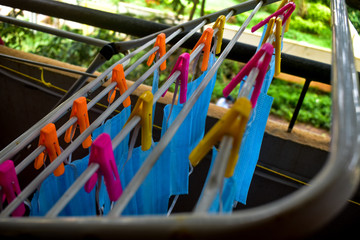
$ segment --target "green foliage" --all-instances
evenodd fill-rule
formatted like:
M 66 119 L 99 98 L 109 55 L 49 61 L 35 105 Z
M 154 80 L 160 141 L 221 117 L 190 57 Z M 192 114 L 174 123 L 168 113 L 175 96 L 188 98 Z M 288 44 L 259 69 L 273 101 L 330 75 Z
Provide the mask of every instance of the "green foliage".
M 307 93 L 297 119 L 298 121 L 312 124 L 313 126 L 321 128 L 330 129 L 331 109 L 331 98 L 329 93 L 324 93 L 314 89 L 310 88 Z M 287 120 L 290 120 L 292 116 L 302 89 L 302 86 L 298 84 L 289 83 L 276 79 L 275 78 L 269 89 L 268 94 L 274 97 L 274 101 L 272 106 L 271 113 L 276 115 L 282 117 Z
M 325 24 L 320 21 L 314 21 L 310 19 L 304 19 L 298 16 L 295 16 L 290 23 L 290 28 L 303 32 L 307 33 L 316 34 L 320 33 L 326 29 L 327 27 Z
M 360 11 L 356 9 L 349 7 L 348 8 L 348 16 L 350 20 L 359 34 L 360 34 Z
M 99 51 L 100 48 L 83 43 L 37 31 L 35 31 L 5 23 L 3 23 L 0 27 L 1 34 L 6 46 L 15 49 L 40 55 L 79 66 L 88 67 L 91 62 Z M 98 29 L 89 36 L 110 41 L 121 41 L 122 39 L 117 36 L 114 32 L 105 30 Z M 109 61 L 100 68 L 99 71 L 103 71 L 116 61 L 116 56 L 113 60 Z M 71 29 L 65 25 L 62 29 L 80 34 L 82 34 L 82 31 L 77 29 Z
M 312 21 L 316 21 L 326 23 L 330 23 L 331 19 L 331 11 L 329 7 L 320 3 L 308 3 L 307 6 L 307 13 L 305 16 L 306 19 L 311 19 Z

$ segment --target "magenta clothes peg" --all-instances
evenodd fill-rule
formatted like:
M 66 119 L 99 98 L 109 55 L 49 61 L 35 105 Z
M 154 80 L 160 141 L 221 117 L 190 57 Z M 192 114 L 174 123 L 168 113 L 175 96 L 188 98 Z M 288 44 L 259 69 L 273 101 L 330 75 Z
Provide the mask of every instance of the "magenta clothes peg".
M 169 76 L 169 79 L 176 71 L 180 71 L 181 73 L 176 81 L 176 85 L 177 83 L 178 85 L 180 80 L 180 102 L 181 104 L 186 102 L 187 85 L 188 79 L 189 65 L 190 61 L 190 57 L 189 53 L 184 53 L 182 54 L 181 54 L 177 60 L 177 61 Z M 162 96 L 164 97 L 167 91 L 167 89 Z
M 13 161 L 9 160 L 7 160 L 1 164 L 0 165 L 0 182 L 1 190 L 3 194 L 3 198 L 1 199 L 1 203 L 2 205 L 5 200 L 5 196 L 6 198 L 8 203 L 11 203 L 21 191 L 19 185 Z M 21 203 L 16 210 L 13 211 L 12 216 L 17 217 L 23 216 L 25 212 L 25 207 L 23 203 Z
M 118 170 L 116 165 L 110 136 L 106 132 L 97 137 L 95 141 L 91 144 L 91 150 L 88 165 L 95 163 L 99 164 L 99 169 L 91 177 L 85 185 L 85 191 L 89 193 L 95 186 L 97 182 L 99 173 L 103 177 L 109 197 L 111 201 L 115 201 L 119 198 L 122 193 L 122 187 L 120 181 Z
M 273 46 L 269 43 L 265 43 L 259 50 L 240 71 L 223 90 L 223 94 L 226 98 L 236 86 L 238 84 L 242 81 L 245 76 L 249 75 L 249 74 L 253 68 L 259 68 L 259 73 L 256 79 L 254 89 L 250 100 L 253 108 L 255 107 L 258 97 L 260 93 L 264 78 L 266 74 L 268 66 L 269 66 L 273 52 Z M 265 53 L 264 59 L 261 62 L 260 60 Z
M 277 11 L 269 16 L 253 27 L 252 26 L 251 32 L 255 32 L 256 31 L 263 26 L 268 23 L 271 18 L 273 17 L 277 17 L 281 15 L 285 16 L 284 17 L 282 21 L 282 25 L 284 25 L 284 24 L 291 15 L 294 10 L 295 10 L 296 6 L 296 4 L 292 2 L 290 2 Z M 286 14 L 285 12 L 286 10 Z

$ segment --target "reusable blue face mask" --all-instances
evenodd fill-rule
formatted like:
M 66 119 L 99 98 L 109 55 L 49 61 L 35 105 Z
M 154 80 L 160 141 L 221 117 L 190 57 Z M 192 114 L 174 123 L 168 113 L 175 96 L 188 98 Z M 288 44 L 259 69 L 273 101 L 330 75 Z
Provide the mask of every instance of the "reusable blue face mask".
M 241 147 L 239 153 L 239 159 L 235 169 L 233 177 L 235 181 L 237 186 L 236 196 L 236 200 L 241 203 L 246 204 L 247 195 L 259 156 L 262 142 L 265 130 L 266 124 L 270 111 L 273 100 L 273 98 L 263 93 L 260 93 L 256 106 L 253 110 L 252 116 L 251 116 L 243 138 Z
M 30 216 L 44 216 L 53 206 L 57 201 L 65 192 L 72 184 L 81 173 L 87 168 L 88 164 L 88 155 L 82 159 L 72 162 L 73 166 L 67 165 L 65 167 L 65 173 L 59 177 L 55 177 L 52 173 L 42 184 L 40 190 L 35 193 L 33 198 L 31 204 Z M 81 188 L 80 190 L 74 197 L 60 213 L 59 216 L 89 216 L 96 215 L 95 194 L 95 190 L 89 193 L 85 192 L 84 188 Z
M 123 212 L 122 215 L 148 215 L 152 214 L 156 215 L 161 214 L 166 214 L 168 206 L 169 196 L 169 179 L 170 175 L 169 170 L 169 160 L 164 158 L 158 160 L 136 193 Z M 120 178 L 125 187 L 126 187 L 153 149 L 153 145 L 148 151 L 142 151 L 140 147 L 134 148 L 131 158 L 124 166 L 123 170 L 120 175 Z M 127 160 L 127 156 L 124 156 L 121 161 L 124 162 Z
M 205 128 L 205 123 L 207 114 L 207 110 L 211 99 L 211 95 L 215 85 L 216 77 L 216 73 L 199 98 L 173 138 L 164 151 L 160 158 L 166 158 L 170 163 L 170 195 L 188 194 L 189 163 L 188 156 L 192 150 L 204 136 Z M 162 135 L 164 134 L 183 108 L 183 105 L 178 103 L 178 105 L 174 105 L 169 118 L 171 105 L 166 105 L 164 109 L 164 114 L 162 126 Z M 199 78 L 187 84 L 187 98 L 188 100 L 204 78 L 208 71 L 205 71 Z M 214 54 L 210 56 L 210 57 L 208 70 L 214 64 L 215 60 Z

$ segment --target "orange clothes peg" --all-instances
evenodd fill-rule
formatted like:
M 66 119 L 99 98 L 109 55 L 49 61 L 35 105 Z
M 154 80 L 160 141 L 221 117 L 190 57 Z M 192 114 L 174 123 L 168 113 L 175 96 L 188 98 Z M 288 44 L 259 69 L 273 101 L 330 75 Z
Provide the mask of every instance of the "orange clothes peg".
M 164 55 L 166 54 L 166 46 L 165 39 L 166 41 L 166 36 L 164 33 L 160 33 L 157 37 L 156 42 L 155 41 L 154 47 L 159 47 L 159 49 L 154 53 L 153 54 L 149 56 L 147 63 L 148 66 L 150 66 L 153 62 L 155 58 L 156 54 L 156 52 L 159 51 L 160 57 L 160 58 Z M 160 70 L 162 71 L 166 69 L 166 59 L 160 66 Z
M 110 104 L 114 101 L 116 93 L 116 89 L 118 89 L 120 91 L 120 95 L 124 94 L 127 90 L 128 89 L 125 77 L 123 66 L 122 64 L 118 64 L 118 65 L 114 67 L 112 71 L 112 75 L 111 82 L 117 82 L 117 86 L 112 90 L 108 93 L 108 99 L 107 99 Z M 125 107 L 127 107 L 131 105 L 131 101 L 130 97 L 128 97 L 124 100 L 123 105 Z
M 152 142 L 152 120 L 153 98 L 153 94 L 149 91 L 145 91 L 139 98 L 136 104 L 127 121 L 124 126 L 136 115 L 140 116 L 141 118 L 141 138 L 142 150 L 145 151 L 149 149 L 150 149 Z
M 49 123 L 40 130 L 39 145 L 39 146 L 42 145 L 46 147 L 46 152 L 49 157 L 51 162 L 57 158 L 61 153 L 55 126 L 53 123 Z M 40 169 L 43 165 L 46 158 L 45 151 L 39 155 L 35 160 L 34 166 L 36 169 Z M 64 172 L 65 168 L 63 163 L 62 162 L 54 172 L 55 177 L 56 176 L 61 176 Z
M 227 18 L 223 15 L 222 15 L 218 17 L 218 18 L 214 24 L 212 28 L 214 28 L 212 29 L 218 28 L 218 32 L 216 34 L 217 38 L 217 42 L 216 49 L 215 53 L 218 54 L 221 52 L 221 48 L 222 44 L 223 35 L 226 19 Z
M 210 130 L 193 150 L 189 156 L 189 159 L 192 165 L 195 166 L 200 162 L 207 153 L 207 152 L 211 150 L 212 146 L 221 141 L 221 140 L 224 135 L 228 135 L 233 137 L 233 142 L 232 147 L 227 166 L 225 173 L 225 177 L 232 177 L 238 158 L 238 154 L 242 139 L 250 114 L 252 107 L 250 101 L 243 97 L 237 100 L 234 104 L 232 108 L 228 110 L 225 114 Z
M 73 102 L 73 105 L 71 113 L 70 118 L 75 117 L 73 116 L 77 117 L 77 121 L 74 125 L 69 127 L 66 131 L 64 139 L 68 144 L 72 139 L 73 138 L 75 133 L 75 129 L 72 128 L 79 124 L 80 132 L 81 133 L 83 133 L 89 126 L 89 120 L 87 106 L 86 98 L 84 97 L 80 97 Z M 83 148 L 87 148 L 91 146 L 92 141 L 91 139 L 91 135 L 89 135 L 83 142 L 82 144 Z
M 210 54 L 211 44 L 214 30 L 211 28 L 207 28 L 203 33 L 202 35 L 196 44 L 193 49 L 190 53 L 191 54 L 200 44 L 204 44 L 205 45 L 203 48 L 203 59 L 201 69 L 203 72 L 207 70 Z

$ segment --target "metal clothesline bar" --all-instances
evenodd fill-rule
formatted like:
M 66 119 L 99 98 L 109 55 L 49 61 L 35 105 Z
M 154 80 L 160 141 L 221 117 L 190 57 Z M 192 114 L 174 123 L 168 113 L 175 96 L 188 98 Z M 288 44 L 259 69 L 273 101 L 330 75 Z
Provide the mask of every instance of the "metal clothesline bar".
M 205 76 L 203 80 L 199 86 L 190 98 L 185 104 L 183 108 L 177 117 L 165 133 L 156 146 L 147 158 L 138 171 L 127 186 L 122 195 L 116 203 L 113 208 L 110 212 L 108 216 L 114 218 L 120 215 L 136 192 L 166 147 L 171 140 L 186 117 L 214 75 L 221 64 L 243 32 L 256 12 L 259 10 L 263 3 L 261 0 L 256 6 L 249 16 L 238 31 L 230 42 L 226 47 L 213 66 Z M 226 16 L 228 18 L 230 14 Z
M 82 75 L 90 77 L 95 78 L 98 76 L 96 75 L 85 72 L 75 70 L 67 68 L 61 67 L 54 65 L 43 63 L 35 61 L 22 58 L 20 58 L 0 53 L 0 57 L 2 58 L 11 59 L 11 60 L 23 62 L 38 66 L 50 68 L 66 72 Z
M 66 38 L 92 45 L 99 47 L 102 47 L 110 42 L 103 40 L 82 35 L 66 31 L 59 29 L 41 25 L 21 20 L 11 17 L 0 15 L 0 21 L 32 29 L 41 31 L 47 33 Z
M 17 174 L 18 174 L 30 164 L 39 154 L 45 150 L 45 146 L 39 146 L 22 161 L 17 165 L 15 169 Z M 115 82 L 114 82 L 110 84 L 104 89 L 95 97 L 87 104 L 87 109 L 89 110 L 106 95 L 109 91 L 115 87 L 117 83 Z M 77 122 L 77 117 L 75 116 L 70 119 L 61 127 L 57 130 L 57 136 L 59 137 L 66 132 L 67 129 L 71 126 Z M 144 58 L 140 58 L 131 66 L 135 66 L 136 67 L 130 69 L 132 70 L 139 65 L 146 59 Z M 169 41 L 179 33 L 180 33 L 180 30 L 175 32 L 168 37 L 167 41 Z M 154 47 L 154 48 L 149 51 L 149 52 L 144 55 L 149 56 L 156 51 L 157 51 L 158 47 Z M 127 69 L 124 73 L 125 77 L 130 73 L 129 69 Z M 109 77 L 111 77 L 112 73 L 110 72 L 108 76 Z
M 20 204 L 36 189 L 38 185 L 44 181 L 70 154 L 91 134 L 93 130 L 99 126 L 131 93 L 147 79 L 161 64 L 163 62 L 177 49 L 189 38 L 197 31 L 207 23 L 206 19 L 200 23 L 200 24 L 187 34 L 179 41 L 172 47 L 168 50 L 166 54 L 162 57 L 141 76 L 133 85 L 129 87 L 127 91 L 122 95 L 111 105 L 104 111 L 102 115 L 97 118 L 88 128 L 73 141 L 71 145 L 66 148 L 53 162 L 49 164 L 47 168 L 40 173 L 12 202 L 0 213 L 0 217 L 5 217 L 11 214 L 17 207 Z M 67 101 L 59 106 L 60 107 L 66 104 L 72 104 Z

